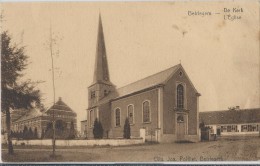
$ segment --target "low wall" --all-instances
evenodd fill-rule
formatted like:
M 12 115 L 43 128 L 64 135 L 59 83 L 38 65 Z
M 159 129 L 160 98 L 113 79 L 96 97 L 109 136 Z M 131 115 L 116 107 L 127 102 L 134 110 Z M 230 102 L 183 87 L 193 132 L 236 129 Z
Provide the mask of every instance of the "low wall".
M 141 138 L 137 138 L 133 139 L 110 139 L 92 140 L 56 140 L 56 145 L 59 146 L 95 146 L 93 145 L 103 146 L 108 145 L 113 146 L 132 145 L 140 144 L 144 143 L 143 139 Z M 52 140 L 50 139 L 46 139 L 48 140 L 13 140 L 13 144 L 16 145 L 22 145 L 20 144 L 29 145 L 52 145 Z

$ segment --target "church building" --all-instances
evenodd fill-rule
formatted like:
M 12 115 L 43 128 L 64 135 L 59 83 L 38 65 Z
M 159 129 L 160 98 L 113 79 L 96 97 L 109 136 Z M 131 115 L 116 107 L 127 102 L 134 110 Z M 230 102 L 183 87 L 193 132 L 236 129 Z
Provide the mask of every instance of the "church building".
M 64 131 L 66 127 L 68 130 L 71 126 L 71 123 L 75 124 L 74 125 L 74 129 L 77 129 L 77 116 L 76 112 L 71 109 L 62 99 L 63 98 L 59 97 L 59 100 L 49 108 L 45 110 L 45 109 L 41 110 L 37 107 L 33 105 L 33 108 L 27 109 L 19 109 L 11 110 L 11 131 L 14 132 L 23 132 L 25 128 L 30 129 L 34 132 L 36 132 L 37 138 L 43 138 L 48 126 L 52 125 L 53 115 L 53 110 L 56 123 L 56 127 L 58 127 L 60 123 L 61 124 L 62 124 L 64 128 L 63 127 Z M 2 134 L 6 133 L 6 115 L 2 112 L 1 119 L 1 130 Z
M 105 43 L 101 18 L 99 15 L 99 23 L 97 40 L 96 53 L 93 82 L 88 88 L 87 130 L 87 136 L 89 139 L 93 138 L 93 130 L 94 120 L 97 118 L 102 124 L 104 131 L 104 138 L 122 138 L 123 134 L 125 119 L 128 118 L 130 123 L 131 131 L 131 138 L 140 137 L 140 129 L 145 129 L 147 140 L 162 142 L 185 141 L 190 141 L 195 142 L 199 141 L 199 97 L 200 95 L 192 83 L 181 64 L 177 64 L 170 68 L 120 88 L 117 88 L 110 80 Z

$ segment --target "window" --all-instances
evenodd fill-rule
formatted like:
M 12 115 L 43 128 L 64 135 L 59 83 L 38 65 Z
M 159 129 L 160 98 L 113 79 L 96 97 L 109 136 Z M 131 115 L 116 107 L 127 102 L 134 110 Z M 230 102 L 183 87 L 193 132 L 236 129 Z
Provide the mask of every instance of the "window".
M 247 125 L 241 125 L 241 132 L 247 132 Z
M 227 126 L 221 126 L 221 132 L 227 132 Z
M 128 116 L 129 122 L 130 124 L 134 124 L 134 106 L 132 105 L 128 105 L 127 109 L 128 111 Z
M 184 122 L 184 117 L 181 115 L 180 114 L 177 118 L 177 122 Z
M 115 111 L 115 120 L 116 124 L 114 125 L 119 126 L 120 126 L 120 110 L 118 107 Z
M 150 105 L 149 101 L 145 101 L 144 103 L 143 101 L 143 122 L 145 123 L 150 122 Z
M 90 110 L 90 115 L 89 113 L 90 117 L 89 118 L 90 126 L 91 128 L 94 124 L 94 119 L 95 121 L 94 116 L 94 110 Z
M 180 78 L 183 74 L 182 71 L 180 71 L 179 74 Z
M 108 91 L 106 90 L 104 90 L 104 96 L 107 96 L 108 95 Z
M 91 91 L 91 99 L 95 98 L 95 91 Z
M 231 128 L 231 132 L 237 132 L 237 125 L 232 125 Z
M 177 108 L 184 108 L 184 89 L 183 85 L 179 84 L 177 87 Z
M 231 132 L 231 126 L 227 126 L 227 132 Z
M 251 132 L 258 131 L 258 125 L 256 124 L 253 124 L 249 125 L 241 125 L 241 131 L 244 132 Z

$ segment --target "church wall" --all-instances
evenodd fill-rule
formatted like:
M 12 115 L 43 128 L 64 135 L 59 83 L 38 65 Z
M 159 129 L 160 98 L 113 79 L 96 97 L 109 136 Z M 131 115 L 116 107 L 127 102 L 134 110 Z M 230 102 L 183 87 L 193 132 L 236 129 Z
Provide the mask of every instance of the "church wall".
M 190 93 L 187 93 L 187 98 L 190 100 L 187 100 L 188 110 L 190 110 L 188 118 L 188 134 L 190 135 L 194 135 L 198 134 L 197 131 L 197 130 L 199 126 L 198 116 L 198 110 L 199 112 L 197 105 L 197 96 L 195 90 L 194 92 L 191 86 L 188 86 L 187 89 Z
M 95 95 L 97 95 L 98 90 L 99 92 L 99 87 L 96 83 L 96 85 L 92 85 L 92 86 L 88 88 L 88 104 L 90 108 L 91 106 L 92 108 L 93 104 L 94 106 L 97 101 L 97 97 L 91 98 L 91 92 L 95 91 Z
M 176 106 L 176 85 L 179 81 L 180 82 L 185 84 L 185 91 L 186 95 L 185 104 L 184 104 L 189 111 L 188 120 L 188 134 L 191 135 L 196 135 L 197 133 L 197 128 L 198 124 L 197 120 L 198 116 L 197 103 L 197 96 L 195 91 L 193 87 L 190 83 L 188 79 L 183 72 L 183 74 L 180 78 L 179 74 L 180 68 L 172 77 L 167 83 L 164 87 L 164 98 L 163 96 L 164 102 L 164 110 L 163 117 L 164 115 L 163 130 L 164 128 L 163 133 L 166 134 L 175 134 L 176 129 L 175 126 L 175 113 L 174 109 Z
M 11 128 L 12 131 L 21 132 L 19 131 L 23 132 L 25 125 L 28 129 L 31 128 L 34 133 L 35 129 L 36 128 L 37 128 L 38 138 L 41 138 L 42 130 L 46 130 L 48 122 L 49 123 L 53 123 L 51 122 L 52 118 L 51 116 L 40 116 L 35 118 L 29 119 L 25 119 L 27 120 L 17 122 L 13 122 Z M 70 128 L 70 124 L 72 120 L 74 123 L 74 128 L 77 129 L 77 122 L 76 118 L 56 118 L 56 122 L 58 120 L 62 120 L 67 123 L 67 124 Z
M 163 91 L 163 103 L 164 107 L 163 114 L 163 134 L 174 134 L 175 132 L 175 113 L 173 110 L 175 106 L 175 98 L 174 94 L 175 86 L 175 81 L 174 79 L 170 79 L 166 85 L 164 86 Z
M 104 133 L 103 134 L 103 138 L 108 138 L 109 136 L 109 131 L 111 127 L 111 110 L 110 103 L 106 103 L 99 107 L 99 119 L 102 125 Z
M 131 136 L 134 137 L 139 137 L 140 135 L 140 128 L 146 128 L 146 135 L 150 135 L 152 129 L 152 135 L 154 136 L 155 129 L 157 128 L 158 122 L 158 89 L 154 89 L 145 92 L 114 101 L 112 103 L 111 110 L 111 130 L 112 128 L 111 134 L 114 137 L 123 137 L 123 131 L 125 120 L 127 116 L 127 107 L 130 103 L 134 105 L 134 123 L 131 127 Z M 151 114 L 151 122 L 147 123 L 143 123 L 142 108 L 142 103 L 147 100 L 151 101 L 150 102 Z M 115 109 L 120 107 L 121 111 L 120 127 L 116 127 L 115 124 Z
M 94 116 L 93 123 L 94 125 L 94 121 L 97 117 L 98 119 L 98 108 L 97 107 L 87 110 L 87 131 L 86 135 L 87 133 L 87 138 L 94 138 L 93 131 L 93 125 L 91 124 L 90 117 L 90 110 L 94 110 Z M 103 123 L 102 124 L 103 126 Z
M 40 139 L 41 135 L 42 126 L 46 126 L 45 127 L 47 126 L 42 124 L 47 122 L 44 121 L 50 121 L 48 120 L 43 121 L 42 117 L 36 117 L 38 118 L 29 119 L 24 121 L 18 122 L 14 122 L 11 127 L 12 131 L 19 132 L 23 132 L 25 125 L 28 129 L 31 128 L 34 133 L 35 129 L 36 127 L 37 129 L 38 139 L 39 137 Z
M 96 84 L 90 87 L 89 86 L 88 93 L 88 99 L 89 107 L 90 107 L 94 106 L 97 102 L 105 97 L 105 96 L 114 91 L 114 87 L 113 86 L 101 83 L 97 84 Z M 91 92 L 92 92 L 95 91 L 95 97 L 93 98 L 91 98 Z

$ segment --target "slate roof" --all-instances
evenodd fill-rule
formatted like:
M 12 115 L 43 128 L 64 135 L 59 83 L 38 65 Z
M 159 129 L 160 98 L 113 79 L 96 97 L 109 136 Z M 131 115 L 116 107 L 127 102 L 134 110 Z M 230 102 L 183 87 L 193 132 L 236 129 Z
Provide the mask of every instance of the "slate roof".
M 255 108 L 253 109 L 245 109 L 233 110 L 215 111 L 204 112 L 200 112 L 199 115 L 200 122 L 204 122 L 206 125 L 217 124 L 234 124 L 253 123 L 260 123 L 260 108 Z
M 121 97 L 135 92 L 161 84 L 165 84 L 166 81 L 178 70 L 181 65 L 179 64 L 170 68 L 155 74 L 142 79 L 127 85 L 123 87 L 117 89 L 118 97 Z
M 110 81 L 108 65 L 106 53 L 105 41 L 102 24 L 101 15 L 99 15 L 98 35 L 97 38 L 96 55 L 94 71 L 93 83 L 91 84 L 93 85 L 97 83 L 104 83 L 109 85 L 113 85 Z
M 59 110 L 71 112 L 72 114 L 76 115 L 76 113 L 68 106 L 60 99 L 62 98 L 59 98 L 59 99 L 55 104 L 45 111 L 43 112 L 39 111 L 41 110 L 37 108 L 33 108 L 29 110 L 24 109 L 22 110 L 26 111 L 26 113 L 14 122 L 19 122 L 31 119 L 42 116 L 48 116 L 47 113 L 53 109 L 57 109 Z M 17 111 L 20 112 L 21 112 L 21 110 Z
M 46 114 L 42 112 L 38 109 L 37 108 L 33 108 L 29 110 L 28 109 L 27 113 L 20 118 L 15 121 L 15 122 L 19 122 L 24 121 L 30 119 L 31 119 L 42 116 L 48 116 Z
M 120 88 L 116 89 L 116 91 L 110 94 L 106 97 L 100 100 L 98 104 L 99 105 L 101 105 L 109 102 L 109 101 L 117 99 L 134 93 L 150 88 L 154 87 L 158 85 L 165 85 L 167 82 L 180 67 L 182 67 L 181 64 L 179 64 L 160 72 L 144 78 Z M 194 86 L 193 86 L 196 92 L 198 92 L 197 91 Z M 185 73 L 184 69 L 183 70 Z
M 76 115 L 76 113 L 66 104 L 61 100 L 61 98 L 59 98 L 59 100 L 53 105 L 51 107 L 44 112 L 47 113 L 51 111 L 52 109 L 59 110 L 63 111 L 70 112 Z

